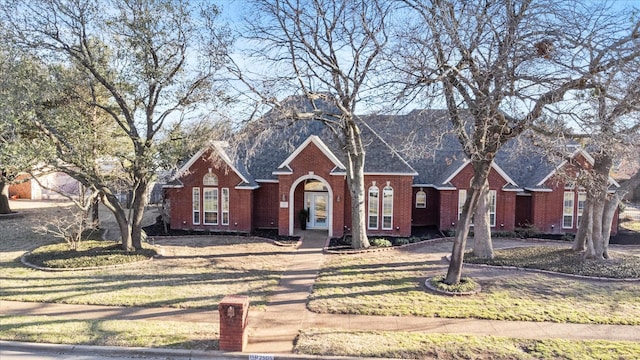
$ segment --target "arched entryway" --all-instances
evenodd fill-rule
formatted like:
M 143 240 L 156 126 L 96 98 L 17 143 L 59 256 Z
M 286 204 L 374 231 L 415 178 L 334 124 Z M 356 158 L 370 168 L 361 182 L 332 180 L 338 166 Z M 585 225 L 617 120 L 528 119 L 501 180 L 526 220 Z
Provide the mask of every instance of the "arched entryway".
M 322 178 L 318 176 L 310 174 L 298 178 L 292 185 L 290 189 L 289 200 L 289 234 L 294 235 L 295 222 L 298 213 L 304 206 L 308 211 L 308 216 L 306 224 L 308 229 L 328 230 L 328 236 L 332 236 L 333 230 L 333 219 L 332 215 L 333 211 L 333 192 L 328 182 Z M 296 192 L 299 196 L 303 196 L 303 201 L 296 202 Z M 298 187 L 302 187 L 302 191 L 296 191 Z

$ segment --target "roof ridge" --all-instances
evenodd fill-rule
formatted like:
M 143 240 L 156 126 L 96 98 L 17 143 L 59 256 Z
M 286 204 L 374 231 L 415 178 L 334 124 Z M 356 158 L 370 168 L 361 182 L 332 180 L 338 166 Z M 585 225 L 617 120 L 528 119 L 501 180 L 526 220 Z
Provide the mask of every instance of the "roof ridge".
M 396 149 L 389 145 L 389 143 L 380 136 L 376 130 L 375 130 L 365 121 L 358 115 L 354 115 L 355 118 L 359 120 L 360 124 L 361 123 L 385 145 L 389 150 L 401 160 L 404 165 L 405 165 L 415 173 L 418 174 L 418 173 L 400 154 Z

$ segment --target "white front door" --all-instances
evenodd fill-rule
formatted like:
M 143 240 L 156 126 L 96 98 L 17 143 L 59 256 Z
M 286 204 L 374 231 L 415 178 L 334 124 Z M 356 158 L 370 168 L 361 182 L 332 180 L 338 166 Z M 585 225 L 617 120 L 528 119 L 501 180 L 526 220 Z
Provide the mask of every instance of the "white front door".
M 309 213 L 307 224 L 307 228 L 312 229 L 328 229 L 328 218 L 329 214 L 328 203 L 328 193 L 324 192 L 305 192 L 305 205 Z

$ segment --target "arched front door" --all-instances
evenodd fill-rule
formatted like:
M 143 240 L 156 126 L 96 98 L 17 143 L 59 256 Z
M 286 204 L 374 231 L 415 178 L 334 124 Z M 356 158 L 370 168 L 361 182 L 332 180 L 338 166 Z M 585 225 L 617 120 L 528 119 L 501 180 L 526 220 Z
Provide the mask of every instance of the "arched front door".
M 309 229 L 328 229 L 328 222 L 329 218 L 328 205 L 329 198 L 326 186 L 317 180 L 311 179 L 304 182 L 304 201 L 305 207 L 308 212 L 306 227 Z
M 300 209 L 300 203 L 298 203 L 298 208 L 295 208 L 295 191 L 298 186 L 302 186 L 304 190 L 304 194 L 303 205 L 308 212 L 306 225 L 308 229 L 328 229 L 328 236 L 332 236 L 332 227 L 333 223 L 332 219 L 333 205 L 332 201 L 333 195 L 332 189 L 326 181 L 318 176 L 309 174 L 298 179 L 292 184 L 290 191 L 289 216 L 289 231 L 290 235 L 294 235 L 294 227 L 295 219 L 294 217 Z

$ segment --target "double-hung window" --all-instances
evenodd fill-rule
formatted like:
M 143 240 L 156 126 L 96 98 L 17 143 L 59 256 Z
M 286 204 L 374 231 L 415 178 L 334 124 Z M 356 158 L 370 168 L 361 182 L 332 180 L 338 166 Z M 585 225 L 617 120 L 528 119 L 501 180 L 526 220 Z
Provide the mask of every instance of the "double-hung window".
M 579 226 L 582 219 L 582 216 L 584 211 L 586 200 L 587 195 L 586 192 L 580 192 L 578 193 L 577 214 L 577 221 L 576 225 Z
M 467 194 L 467 190 L 465 189 L 462 189 L 458 190 L 458 192 L 459 196 L 458 197 L 458 219 L 460 219 L 464 206 L 466 200 Z
M 489 193 L 488 206 L 489 218 L 490 226 L 495 228 L 496 224 L 496 194 L 497 196 L 496 190 L 490 190 Z
M 563 210 L 563 223 L 562 228 L 573 228 L 574 204 L 574 191 L 564 191 Z
M 227 188 L 222 188 L 222 222 L 221 220 L 222 225 L 229 225 L 229 189 Z
M 382 230 L 391 230 L 393 227 L 393 188 L 388 185 L 383 188 L 382 211 Z
M 192 223 L 198 225 L 196 224 L 200 224 L 201 219 L 200 198 L 200 188 L 195 186 L 192 190 L 192 212 L 193 214 L 192 219 Z
M 377 186 L 372 186 L 369 188 L 368 195 L 368 229 L 378 229 L 378 224 L 379 194 L 379 190 Z
M 204 216 L 204 224 L 213 225 L 218 225 L 218 188 L 203 188 Z
M 426 194 L 423 190 L 419 190 L 416 194 L 415 205 L 416 208 L 426 208 L 427 198 Z

